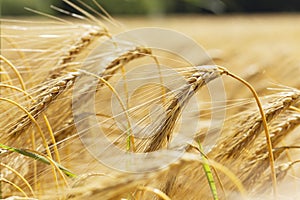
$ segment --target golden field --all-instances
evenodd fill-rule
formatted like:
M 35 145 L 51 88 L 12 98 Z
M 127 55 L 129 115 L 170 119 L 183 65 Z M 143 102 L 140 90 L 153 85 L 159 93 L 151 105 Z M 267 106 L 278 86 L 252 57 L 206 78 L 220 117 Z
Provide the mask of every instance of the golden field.
M 1 158 L 1 198 L 30 199 L 179 199 L 275 199 L 296 199 L 299 195 L 299 162 L 300 86 L 300 36 L 299 15 L 281 15 L 172 16 L 141 18 L 121 17 L 116 19 L 121 25 L 116 26 L 106 21 L 108 33 L 97 23 L 64 18 L 69 23 L 46 19 L 46 24 L 40 19 L 30 18 L 26 24 L 22 19 L 3 20 L 1 26 L 1 53 L 2 57 L 1 76 L 0 128 Z M 122 49 L 116 54 L 113 48 L 103 48 L 100 55 L 93 51 L 109 37 L 108 32 L 113 36 L 128 30 L 145 27 L 158 27 L 180 32 L 195 40 L 205 51 L 210 59 L 206 60 L 199 54 L 199 65 L 216 64 L 214 68 L 196 68 L 175 55 L 164 53 L 133 43 L 123 46 L 126 41 L 115 41 Z M 131 173 L 103 165 L 95 155 L 91 155 L 81 138 L 90 124 L 99 127 L 112 144 L 126 152 L 148 154 L 152 152 L 159 152 L 140 166 L 131 166 L 122 159 L 118 160 L 120 166 L 135 169 L 154 169 L 149 172 Z M 216 145 L 204 155 L 199 144 L 209 128 L 213 112 L 206 83 L 222 77 L 226 94 L 225 107 L 215 108 L 217 112 L 224 108 L 226 112 L 219 136 L 212 142 Z M 200 111 L 191 110 L 193 121 L 199 121 L 200 126 L 191 143 L 179 145 L 187 145 L 182 156 L 162 168 L 157 168 L 158 160 L 177 156 L 175 150 L 168 146 L 181 127 L 189 128 L 189 124 L 179 120 L 192 95 L 200 104 Z M 172 79 L 158 73 L 152 75 L 162 83 L 168 79 L 175 89 L 166 89 L 151 83 L 152 80 L 145 71 L 133 71 L 145 63 L 157 64 L 153 58 L 157 57 L 158 62 L 174 69 L 178 74 Z M 83 122 L 90 117 L 89 113 L 80 112 L 77 108 L 78 98 L 88 105 L 91 91 L 95 93 L 95 120 L 81 124 L 76 120 L 77 114 Z M 240 82 L 229 77 L 227 73 L 233 73 L 250 83 L 259 95 L 268 127 L 264 126 L 264 118 L 259 111 L 253 94 Z M 119 114 L 114 113 L 111 103 L 115 97 L 116 106 L 123 103 L 117 99 L 118 95 L 126 100 Z M 75 93 L 80 76 L 94 77 L 89 81 L 83 83 L 78 97 Z M 101 149 L 101 141 L 97 140 L 97 135 L 91 134 L 89 146 Z M 92 74 L 85 71 L 94 64 L 104 69 Z M 129 133 L 144 133 L 151 133 L 151 137 L 135 137 Z M 185 80 L 181 86 L 174 85 L 179 74 Z M 139 127 L 131 126 L 129 118 L 137 121 Z M 153 111 L 153 102 L 162 107 Z M 270 160 L 270 150 L 273 154 L 274 169 Z M 131 94 L 127 91 L 131 86 L 137 89 Z M 119 155 L 111 153 L 107 157 L 118 158 Z M 226 73 L 219 66 L 223 66 L 230 72 Z M 188 51 L 189 45 L 180 47 Z M 88 64 L 86 59 L 91 57 L 91 51 L 93 56 Z M 118 125 L 121 121 L 127 130 Z M 272 144 L 272 150 L 268 144 L 267 138 Z M 198 55 L 191 53 L 196 61 Z M 166 119 L 159 118 L 166 113 Z M 94 26 L 83 26 L 90 23 Z M 74 114 L 74 109 L 79 112 Z

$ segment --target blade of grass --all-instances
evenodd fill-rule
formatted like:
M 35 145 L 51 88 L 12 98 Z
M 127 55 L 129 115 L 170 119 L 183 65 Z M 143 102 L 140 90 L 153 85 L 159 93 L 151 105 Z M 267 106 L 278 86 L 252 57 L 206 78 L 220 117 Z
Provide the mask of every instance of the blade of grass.
M 22 106 L 18 103 L 12 100 L 5 98 L 0 97 L 0 101 L 5 101 L 16 106 L 26 113 L 36 126 L 44 144 L 45 150 L 46 148 L 47 154 L 50 156 L 48 157 L 52 157 L 51 154 L 51 153 L 44 134 L 39 124 L 33 116 Z M 34 144 L 33 146 L 35 146 Z M 34 148 L 35 150 L 35 147 Z
M 229 169 L 225 166 L 213 160 L 209 159 L 208 160 L 208 161 L 211 165 L 213 167 L 219 171 L 220 171 L 226 175 L 229 178 L 239 191 L 241 195 L 242 199 L 246 199 L 247 195 L 247 192 L 240 179 Z
M 21 154 L 27 157 L 29 157 L 46 164 L 49 165 L 51 164 L 47 158 L 42 155 L 39 155 L 35 153 L 31 152 L 27 151 L 29 150 L 20 149 L 12 147 L 10 147 L 0 143 L 0 148 L 13 152 Z M 63 173 L 69 177 L 73 178 L 77 177 L 77 176 L 66 168 L 64 167 L 58 163 L 54 161 L 52 161 Z
M 50 149 L 47 142 L 44 134 L 39 124 L 31 114 L 22 106 L 18 103 L 12 100 L 5 98 L 0 97 L 0 101 L 5 101 L 16 106 L 27 114 L 28 116 L 36 126 L 41 137 L 45 148 L 48 155 L 52 160 L 52 156 L 50 150 Z M 32 148 L 35 149 L 36 149 L 35 141 L 35 137 L 33 131 L 31 135 L 32 144 Z M 34 177 L 36 183 L 36 166 L 34 162 L 35 179 Z M 56 174 L 54 169 L 53 174 L 56 181 L 57 179 Z M 35 184 L 35 189 L 37 188 L 37 185 Z
M 214 200 L 218 200 L 219 199 L 218 196 L 217 189 L 212 172 L 208 163 L 208 161 L 204 153 L 203 152 L 203 148 L 200 141 L 198 141 L 198 145 L 200 153 L 201 153 L 201 157 L 203 162 L 202 161 L 202 166 L 204 171 L 209 184 L 210 189 Z
M 55 154 L 58 162 L 60 162 L 60 158 L 59 153 L 57 147 L 56 141 L 55 140 L 53 131 L 48 119 L 46 115 L 44 114 L 43 113 L 43 117 L 48 130 L 52 141 Z M 25 95 L 31 100 L 34 102 L 35 102 L 34 98 L 28 93 L 24 90 L 19 88 L 18 87 L 5 84 L 1 84 L 0 82 L 0 87 L 11 88 L 9 89 L 15 90 L 21 92 Z
M 37 151 L 26 149 L 21 149 L 26 151 L 30 153 L 31 153 L 44 157 L 48 160 L 50 165 L 53 166 L 53 170 L 55 174 L 55 168 L 61 176 L 63 180 L 65 185 L 68 187 L 69 187 L 67 180 L 66 180 L 64 175 L 62 171 L 62 169 L 61 171 L 57 164 L 59 163 L 55 163 L 53 159 L 52 159 L 48 156 L 44 155 L 41 153 Z M 57 186 L 58 186 L 58 182 L 57 177 L 55 177 L 56 185 Z M 60 187 L 55 188 L 58 190 L 59 188 Z

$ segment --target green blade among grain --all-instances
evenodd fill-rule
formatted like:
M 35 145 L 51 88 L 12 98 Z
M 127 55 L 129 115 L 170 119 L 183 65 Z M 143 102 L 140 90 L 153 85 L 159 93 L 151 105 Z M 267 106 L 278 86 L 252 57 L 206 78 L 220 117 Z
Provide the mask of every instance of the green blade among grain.
M 10 147 L 0 143 L 0 148 L 13 152 L 15 152 L 23 155 L 34 159 L 42 162 L 46 164 L 50 165 L 50 164 L 49 160 L 45 157 L 41 155 L 36 154 L 23 149 L 13 148 L 15 147 Z M 69 177 L 74 178 L 76 177 L 76 175 L 61 165 L 54 161 L 53 162 L 63 173 Z
M 217 190 L 213 175 L 209 165 L 208 162 L 207 158 L 204 156 L 202 155 L 204 155 L 202 146 L 200 142 L 198 142 L 199 149 L 201 153 L 201 157 L 203 162 L 202 161 L 202 166 L 208 181 L 211 192 L 213 196 L 213 198 L 214 200 L 218 200 L 219 199 L 218 196 Z

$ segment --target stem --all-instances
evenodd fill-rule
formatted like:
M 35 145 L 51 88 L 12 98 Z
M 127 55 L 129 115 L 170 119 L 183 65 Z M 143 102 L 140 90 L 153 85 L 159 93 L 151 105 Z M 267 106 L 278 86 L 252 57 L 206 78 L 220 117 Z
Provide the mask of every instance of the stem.
M 273 152 L 272 142 L 270 136 L 269 129 L 267 123 L 266 117 L 261 103 L 257 94 L 255 90 L 248 82 L 236 75 L 230 72 L 226 69 L 222 67 L 218 67 L 221 71 L 222 69 L 222 73 L 232 77 L 233 78 L 243 83 L 252 93 L 255 99 L 259 109 L 260 114 L 262 118 L 262 122 L 264 127 L 266 140 L 268 149 L 269 159 L 271 171 L 272 184 L 273 188 L 273 194 L 275 199 L 277 199 L 278 194 L 277 187 L 276 173 L 275 168 L 275 164 Z
M 138 186 L 138 188 L 136 189 L 143 191 L 147 191 L 155 194 L 161 198 L 161 199 L 166 200 L 171 200 L 171 198 L 165 194 L 165 193 L 160 190 L 159 189 L 147 186 Z
M 117 92 L 111 84 L 102 77 L 84 70 L 79 70 L 82 72 L 86 74 L 94 77 L 98 79 L 104 83 L 116 96 L 118 101 L 119 101 L 120 105 L 122 108 L 125 114 L 125 116 L 127 120 L 128 129 L 126 130 L 127 134 L 127 138 L 126 143 L 127 143 L 126 150 L 128 151 L 132 150 L 134 152 L 136 151 L 135 142 L 132 127 L 131 125 L 128 111 L 125 106 L 121 98 Z
M 0 55 L 0 60 L 3 60 L 14 72 L 18 79 L 23 90 L 26 90 L 25 85 L 25 84 L 21 75 L 18 70 L 9 60 L 4 57 L 5 56 Z
M 4 167 L 6 168 L 12 172 L 18 177 L 22 180 L 29 189 L 31 193 L 33 196 L 34 198 L 35 196 L 34 192 L 31 186 L 25 178 L 17 171 L 11 167 L 5 164 L 0 162 L 0 166 Z M 1 197 L 1 193 L 0 194 L 0 199 Z M 0 183 L 2 182 L 1 180 Z M 0 190 L 1 191 L 1 187 Z
M 2 177 L 0 181 L 0 182 L 4 181 L 3 182 L 8 184 L 12 186 L 20 192 L 25 196 L 25 199 L 28 199 L 29 198 L 25 191 L 22 189 L 17 185 L 11 181 L 8 180 Z

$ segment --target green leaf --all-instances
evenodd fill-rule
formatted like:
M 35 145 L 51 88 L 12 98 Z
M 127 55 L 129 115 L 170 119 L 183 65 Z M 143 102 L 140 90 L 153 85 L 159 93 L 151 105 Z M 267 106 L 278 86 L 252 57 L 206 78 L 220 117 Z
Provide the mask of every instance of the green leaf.
M 204 155 L 202 146 L 200 142 L 198 142 L 200 153 L 201 151 L 201 157 L 203 161 L 202 164 L 203 169 L 207 178 L 210 188 L 214 200 L 218 200 L 219 199 L 218 196 L 217 190 L 213 175 L 209 165 L 208 162 L 207 158 L 204 156 L 202 155 Z
M 18 153 L 44 163 L 50 165 L 50 164 L 49 160 L 45 157 L 41 155 L 36 154 L 32 152 L 27 151 L 27 150 L 15 148 L 14 147 L 10 147 L 0 143 L 0 148 L 4 149 L 9 151 Z M 74 178 L 77 176 L 61 165 L 54 161 L 53 162 L 63 173 L 69 177 Z

